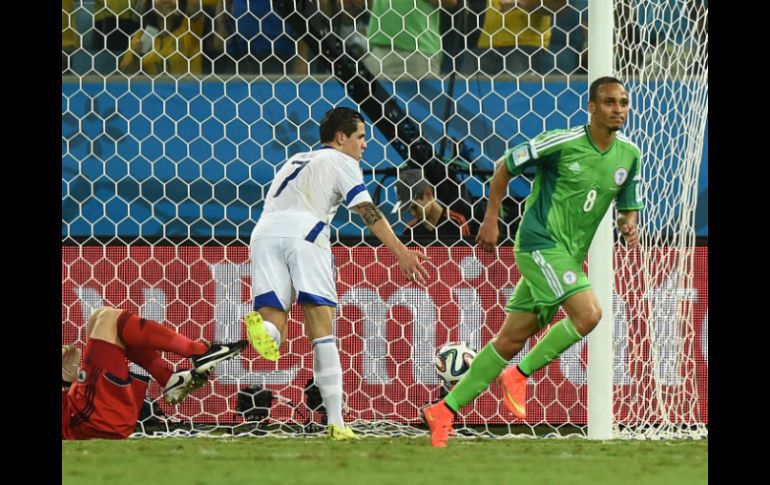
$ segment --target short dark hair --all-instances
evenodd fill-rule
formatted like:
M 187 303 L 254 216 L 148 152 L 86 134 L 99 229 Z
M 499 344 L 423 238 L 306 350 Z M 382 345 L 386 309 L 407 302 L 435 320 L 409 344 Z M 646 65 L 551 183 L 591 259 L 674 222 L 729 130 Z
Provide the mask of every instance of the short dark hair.
M 364 122 L 362 115 L 354 109 L 343 107 L 338 108 L 334 108 L 326 112 L 321 122 L 319 131 L 321 143 L 328 143 L 333 141 L 336 133 L 340 131 L 349 136 L 353 134 L 358 128 L 358 122 Z
M 605 76 L 596 79 L 591 83 L 589 91 L 589 101 L 595 102 L 597 99 L 599 89 L 602 85 L 607 84 L 611 84 L 613 83 L 623 85 L 622 81 L 614 77 L 609 76 Z

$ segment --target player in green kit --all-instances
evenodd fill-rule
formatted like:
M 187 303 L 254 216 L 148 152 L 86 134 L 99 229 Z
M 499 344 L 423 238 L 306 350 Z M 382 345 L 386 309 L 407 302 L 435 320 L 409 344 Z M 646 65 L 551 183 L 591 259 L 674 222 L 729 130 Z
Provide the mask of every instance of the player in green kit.
M 526 419 L 526 385 L 528 376 L 548 364 L 590 332 L 601 319 L 601 308 L 582 267 L 597 227 L 613 200 L 617 200 L 618 228 L 630 248 L 638 244 L 637 211 L 642 209 L 640 150 L 619 132 L 628 115 L 629 97 L 622 83 L 613 77 L 601 77 L 590 85 L 588 109 L 592 119 L 588 125 L 565 130 L 548 131 L 530 141 L 507 150 L 498 162 L 491 183 L 488 207 L 476 240 L 481 249 L 494 252 L 499 236 L 497 214 L 510 180 L 528 167 L 536 167 L 536 175 L 515 240 L 514 252 L 516 264 L 522 276 L 506 306 L 507 317 L 498 335 L 479 352 L 468 372 L 444 399 L 422 410 L 423 419 L 430 427 L 432 446 L 444 448 L 457 411 L 479 395 L 500 375 L 506 407 L 518 418 Z M 510 360 L 521 351 L 529 337 L 548 324 L 557 313 L 560 305 L 564 307 L 568 317 L 556 323 L 516 366 L 503 371 Z

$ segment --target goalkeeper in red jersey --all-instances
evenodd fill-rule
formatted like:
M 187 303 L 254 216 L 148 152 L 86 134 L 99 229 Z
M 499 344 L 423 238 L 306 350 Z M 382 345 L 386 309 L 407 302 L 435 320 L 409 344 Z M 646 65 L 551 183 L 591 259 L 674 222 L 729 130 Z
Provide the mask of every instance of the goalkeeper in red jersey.
M 194 341 L 156 322 L 142 318 L 128 311 L 111 308 L 99 308 L 92 313 L 87 324 L 88 339 L 81 364 L 81 351 L 73 345 L 62 346 L 62 439 L 75 440 L 96 438 L 107 439 L 124 439 L 132 433 L 141 410 L 149 378 L 128 371 L 127 359 L 145 369 L 163 388 L 164 399 L 170 404 L 178 404 L 193 390 L 202 386 L 216 365 L 235 356 L 247 346 L 247 339 L 230 344 L 209 344 L 202 341 Z M 173 352 L 191 359 L 192 369 L 174 372 L 157 351 Z
M 423 409 L 423 418 L 430 427 L 432 446 L 445 447 L 456 411 L 479 396 L 499 375 L 503 389 L 503 401 L 516 418 L 527 419 L 526 399 L 527 379 L 535 371 L 546 366 L 565 350 L 591 332 L 601 319 L 602 309 L 582 268 L 598 225 L 614 200 L 618 211 L 617 227 L 630 248 L 638 244 L 637 211 L 642 209 L 640 151 L 630 140 L 618 132 L 625 122 L 629 108 L 629 97 L 621 81 L 611 77 L 602 77 L 592 83 L 589 90 L 590 124 L 569 129 L 548 131 L 532 140 L 507 150 L 497 164 L 491 183 L 489 200 L 485 217 L 476 239 L 481 250 L 494 251 L 499 240 L 498 211 L 511 179 L 528 167 L 536 168 L 535 180 L 515 239 L 514 252 L 516 265 L 522 276 L 506 306 L 506 321 L 496 337 L 479 352 L 465 376 L 444 399 Z M 510 360 L 523 349 L 528 339 L 551 322 L 562 305 L 568 316 L 556 323 L 516 366 L 504 370 Z

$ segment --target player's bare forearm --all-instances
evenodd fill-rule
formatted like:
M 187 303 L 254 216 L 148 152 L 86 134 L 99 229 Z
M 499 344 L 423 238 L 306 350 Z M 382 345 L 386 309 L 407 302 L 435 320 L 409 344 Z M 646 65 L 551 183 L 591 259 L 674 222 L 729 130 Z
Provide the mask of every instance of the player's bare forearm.
M 370 227 L 378 221 L 385 218 L 380 209 L 370 202 L 366 202 L 360 204 L 356 206 L 356 209 L 366 225 Z
M 426 283 L 429 275 L 426 269 L 421 265 L 421 261 L 429 259 L 424 254 L 408 250 L 395 235 L 388 221 L 377 207 L 372 202 L 366 202 L 356 206 L 357 211 L 374 235 L 387 247 L 392 251 L 398 260 L 398 264 L 403 276 L 409 280 L 424 284 Z
M 385 246 L 395 253 L 406 251 L 405 247 L 395 235 L 389 223 L 380 210 L 372 202 L 366 202 L 356 206 L 356 209 L 366 225 L 368 226 L 372 233 L 379 238 Z
M 500 206 L 507 191 L 507 187 L 512 177 L 505 166 L 504 160 L 500 159 L 497 163 L 490 185 L 490 189 L 489 200 L 484 218 L 476 237 L 476 241 L 481 249 L 492 253 L 495 249 L 499 238 L 498 217 Z
M 490 184 L 489 201 L 486 210 L 485 219 L 492 219 L 497 220 L 503 197 L 506 195 L 509 182 L 512 178 L 506 167 L 503 158 L 496 163 L 496 167 L 492 178 Z

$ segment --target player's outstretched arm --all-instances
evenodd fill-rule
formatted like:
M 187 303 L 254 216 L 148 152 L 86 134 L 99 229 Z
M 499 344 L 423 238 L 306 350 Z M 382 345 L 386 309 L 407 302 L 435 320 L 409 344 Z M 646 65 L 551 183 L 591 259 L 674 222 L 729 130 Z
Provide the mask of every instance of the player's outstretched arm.
M 481 249 L 486 251 L 493 252 L 497 245 L 499 237 L 498 216 L 503 197 L 506 195 L 508 185 L 512 177 L 505 165 L 503 158 L 497 161 L 495 170 L 490 185 L 489 201 L 486 210 L 485 216 L 477 234 L 476 241 Z
M 633 210 L 631 211 L 619 211 L 617 221 L 618 230 L 625 240 L 629 248 L 632 248 L 638 245 L 639 240 L 639 236 L 637 223 L 638 219 L 638 211 Z
M 421 284 L 426 284 L 429 274 L 427 270 L 421 264 L 421 260 L 429 260 L 428 256 L 418 252 L 408 250 L 395 235 L 389 223 L 380 210 L 372 202 L 366 202 L 356 206 L 356 209 L 373 234 L 379 238 L 382 243 L 392 251 L 396 257 L 403 276 L 409 280 L 417 282 Z

